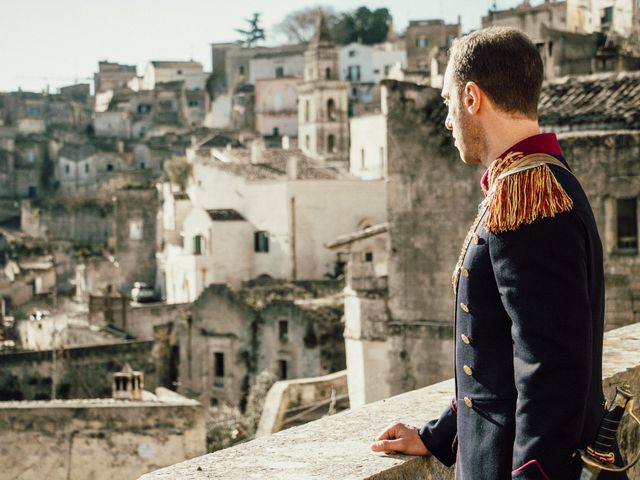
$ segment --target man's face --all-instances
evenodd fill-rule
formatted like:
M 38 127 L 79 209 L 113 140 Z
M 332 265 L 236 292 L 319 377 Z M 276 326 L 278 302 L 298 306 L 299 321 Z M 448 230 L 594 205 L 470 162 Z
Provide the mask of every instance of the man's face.
M 465 106 L 464 92 L 459 92 L 459 88 L 455 81 L 451 64 L 449 64 L 445 72 L 443 83 L 442 96 L 444 101 L 448 108 L 448 113 L 445 123 L 446 128 L 451 131 L 462 161 L 468 164 L 474 164 L 481 163 L 486 153 L 487 148 L 479 121 L 476 115 L 471 114 Z

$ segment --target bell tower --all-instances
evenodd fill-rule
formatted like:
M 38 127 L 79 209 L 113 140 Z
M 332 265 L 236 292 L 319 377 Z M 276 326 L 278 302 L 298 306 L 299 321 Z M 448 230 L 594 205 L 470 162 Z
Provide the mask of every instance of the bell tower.
M 315 34 L 305 53 L 304 82 L 298 86 L 298 114 L 299 130 L 298 144 L 306 155 L 329 163 L 347 164 L 349 149 L 348 118 L 348 82 L 339 81 L 338 49 L 332 39 L 324 16 L 319 12 L 317 17 Z

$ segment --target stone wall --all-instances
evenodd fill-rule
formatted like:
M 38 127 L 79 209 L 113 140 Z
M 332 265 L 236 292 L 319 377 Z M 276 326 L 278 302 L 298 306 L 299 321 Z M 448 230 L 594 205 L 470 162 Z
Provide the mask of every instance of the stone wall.
M 155 366 L 151 356 L 153 341 L 129 341 L 112 344 L 37 351 L 0 354 L 0 400 L 28 400 L 51 399 L 54 388 L 57 398 L 92 398 L 110 396 L 112 381 L 110 374 L 121 370 L 127 362 L 133 369 L 145 372 L 145 383 L 148 388 L 155 388 L 157 384 L 155 376 Z
M 0 402 L 0 468 L 3 478 L 18 478 L 22 480 L 93 480 L 130 479 L 158 468 L 206 453 L 203 411 L 200 404 L 159 388 L 158 397 L 147 393 L 145 401 L 130 401 L 105 399 L 23 402 Z
M 224 478 L 229 480 L 253 478 L 286 480 L 340 478 L 378 480 L 451 480 L 452 472 L 432 458 L 374 454 L 370 450 L 370 445 L 376 435 L 392 422 L 400 420 L 419 427 L 429 420 L 438 416 L 449 403 L 454 392 L 453 379 L 319 420 L 311 423 L 175 465 L 143 476 L 140 480 L 203 480 L 211 478 Z M 603 366 L 603 383 L 606 395 L 611 398 L 615 384 L 628 383 L 635 394 L 640 394 L 640 324 L 636 324 L 608 332 L 605 336 Z M 630 425 L 628 415 L 623 424 L 620 440 L 625 455 L 628 459 L 635 453 L 640 443 L 638 427 Z M 629 478 L 640 478 L 640 466 L 635 466 L 630 473 Z M 640 413 L 637 405 L 635 414 Z

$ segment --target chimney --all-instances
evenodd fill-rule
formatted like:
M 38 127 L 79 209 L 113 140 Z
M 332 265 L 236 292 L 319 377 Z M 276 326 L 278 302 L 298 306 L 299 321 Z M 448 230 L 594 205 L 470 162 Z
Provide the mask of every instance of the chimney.
M 298 178 L 298 158 L 295 156 L 290 156 L 287 160 L 287 169 L 286 167 L 287 177 L 291 180 L 297 180 Z
M 287 150 L 291 149 L 290 148 L 290 137 L 286 135 L 282 137 L 282 149 Z
M 128 363 L 123 366 L 122 372 L 113 373 L 112 394 L 114 399 L 131 400 L 142 400 L 144 385 L 144 374 L 140 371 L 133 371 Z
M 257 164 L 262 163 L 262 148 L 259 142 L 256 141 L 251 144 L 251 163 L 253 164 Z

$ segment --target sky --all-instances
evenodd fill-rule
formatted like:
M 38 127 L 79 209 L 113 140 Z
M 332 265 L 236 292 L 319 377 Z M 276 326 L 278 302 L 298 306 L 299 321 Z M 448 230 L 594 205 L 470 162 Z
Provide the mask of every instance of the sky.
M 352 10 L 364 5 L 371 9 L 387 7 L 394 18 L 394 29 L 401 34 L 410 20 L 439 18 L 455 23 L 460 14 L 464 32 L 480 27 L 480 18 L 492 7 L 494 0 L 331 0 L 307 2 L 296 0 L 55 0 L 0 0 L 2 11 L 0 18 L 0 91 L 16 91 L 19 87 L 28 91 L 42 91 L 48 87 L 53 94 L 61 86 L 77 83 L 91 83 L 100 60 L 136 65 L 140 76 L 150 60 L 196 60 L 202 63 L 207 72 L 211 69 L 210 43 L 238 40 L 235 28 L 246 28 L 245 19 L 260 11 L 269 43 L 283 43 L 269 35 L 271 28 L 291 11 L 320 4 L 330 6 L 339 12 Z M 497 9 L 507 9 L 519 4 L 522 0 L 495 0 Z

